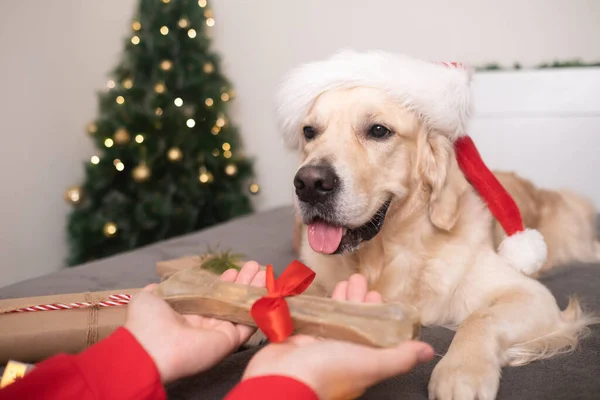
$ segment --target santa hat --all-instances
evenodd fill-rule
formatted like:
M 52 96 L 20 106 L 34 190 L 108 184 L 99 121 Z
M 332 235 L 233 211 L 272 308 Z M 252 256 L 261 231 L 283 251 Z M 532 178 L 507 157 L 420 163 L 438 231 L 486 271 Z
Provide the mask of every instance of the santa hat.
M 416 113 L 426 126 L 445 135 L 454 143 L 457 161 L 465 176 L 488 206 L 493 215 L 501 225 L 507 235 L 498 248 L 498 252 L 514 268 L 527 274 L 535 273 L 545 261 L 547 254 L 546 242 L 537 230 L 525 229 L 517 204 L 483 162 L 473 142 L 465 132 L 472 108 L 470 83 L 472 74 L 471 70 L 458 63 L 432 63 L 411 58 L 407 56 L 375 51 L 362 53 L 351 51 L 343 51 L 323 61 L 306 64 L 292 71 L 285 79 L 278 96 L 278 122 L 288 148 L 299 149 L 302 142 L 301 123 L 319 94 L 332 89 L 364 86 L 382 90 L 405 108 Z

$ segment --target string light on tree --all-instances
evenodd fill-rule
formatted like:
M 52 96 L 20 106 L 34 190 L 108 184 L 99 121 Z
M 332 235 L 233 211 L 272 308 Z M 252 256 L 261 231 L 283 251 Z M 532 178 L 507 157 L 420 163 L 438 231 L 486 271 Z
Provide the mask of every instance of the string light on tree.
M 230 176 L 232 176 L 236 174 L 237 172 L 237 166 L 234 164 L 228 164 L 225 169 L 225 173 Z
M 195 113 L 195 109 L 192 105 L 188 105 L 183 107 L 183 114 L 188 117 L 192 117 Z
M 175 106 L 180 107 L 183 105 L 183 100 L 180 98 L 176 98 L 174 101 Z
M 101 159 L 97 156 L 95 155 L 91 157 L 90 162 L 95 165 L 99 164 L 100 160 Z
M 140 30 L 142 26 L 140 22 L 138 21 L 133 21 L 132 24 L 132 28 L 134 31 L 138 31 Z
M 155 113 L 158 116 L 162 116 L 163 114 L 163 109 L 159 107 L 160 108 L 156 108 Z
M 231 158 L 232 156 L 232 152 L 230 151 L 224 151 L 223 153 L 223 157 L 227 159 Z
M 171 0 L 162 0 L 163 3 L 168 4 L 170 1 Z
M 160 68 L 164 71 L 170 71 L 173 66 L 173 65 L 172 61 L 168 60 L 163 60 L 160 65 Z
M 206 25 L 209 27 L 213 27 L 215 24 L 215 20 L 212 18 L 207 18 L 206 21 Z
M 220 153 L 221 152 L 217 149 L 213 149 L 212 154 L 214 157 L 218 157 Z
M 113 139 L 114 137 L 114 142 L 119 145 L 123 145 L 129 143 L 130 139 L 130 135 L 128 131 L 124 128 L 119 128 L 114 134 Z
M 166 26 L 162 26 L 160 29 L 160 33 L 164 36 L 166 36 L 169 32 L 169 28 Z
M 229 151 L 231 149 L 231 145 L 227 142 L 224 142 L 222 145 L 222 149 L 225 151 Z
M 66 192 L 65 193 L 65 201 L 72 206 L 74 206 L 78 205 L 82 202 L 83 198 L 83 192 L 80 186 L 73 186 L 69 188 L 68 188 Z
M 123 96 L 118 96 L 115 101 L 120 105 L 124 104 L 125 100 Z
M 141 134 L 137 134 L 135 138 L 136 143 L 140 144 L 143 143 L 144 139 L 144 136 Z
M 186 125 L 190 128 L 193 128 L 195 125 L 195 120 L 190 118 L 186 121 Z
M 215 126 L 211 129 L 211 133 L 214 135 L 218 135 L 219 134 L 221 130 L 222 129 L 217 126 Z
M 184 28 L 188 27 L 189 23 L 189 21 L 185 18 L 181 18 L 178 22 L 178 26 L 183 29 Z
M 129 78 L 128 78 L 123 81 L 123 87 L 126 89 L 131 89 L 133 86 L 133 80 Z
M 134 35 L 131 39 L 131 43 L 134 45 L 138 45 L 140 42 L 140 38 L 136 35 Z
M 198 0 L 198 5 L 202 8 L 206 7 L 207 3 L 207 0 Z
M 206 106 L 210 107 L 214 104 L 214 100 L 211 98 L 207 98 L 205 101 Z
M 151 171 L 149 167 L 148 167 L 146 163 L 142 162 L 142 163 L 135 167 L 132 172 L 133 179 L 138 183 L 140 183 L 145 182 L 149 180 L 151 175 Z
M 104 224 L 103 231 L 105 237 L 110 238 L 114 237 L 117 234 L 118 230 L 117 224 L 111 221 Z
M 220 128 L 224 127 L 226 123 L 226 121 L 223 115 L 221 114 L 220 114 L 217 119 L 216 122 L 216 126 Z
M 214 65 L 210 62 L 206 62 L 203 66 L 203 71 L 208 74 L 212 73 L 214 70 Z
M 188 37 L 193 39 L 194 38 L 197 36 L 197 33 L 195 29 L 189 29 L 187 35 L 188 33 Z
M 110 148 L 114 145 L 114 143 L 113 139 L 109 138 L 106 138 L 104 142 L 105 147 Z
M 124 164 L 119 159 L 115 159 L 113 162 L 114 167 L 115 165 L 116 170 L 120 172 L 124 170 Z
M 198 178 L 201 183 L 209 183 L 213 181 L 213 178 L 212 173 L 209 172 L 205 167 L 201 167 L 199 173 L 199 178 Z
M 225 102 L 229 101 L 230 97 L 228 93 L 224 93 L 222 94 L 221 95 L 221 100 Z
M 259 185 L 256 183 L 252 183 L 249 187 L 250 192 L 253 194 L 258 194 L 260 190 L 260 189 Z
M 208 9 L 204 11 L 204 14 L 203 12 L 205 18 L 212 18 L 213 16 L 212 10 Z
M 113 80 L 109 80 L 108 82 L 107 80 L 106 86 L 107 88 L 112 89 L 114 88 L 116 84 L 115 83 Z
M 154 88 L 155 92 L 161 94 L 165 92 L 166 88 L 165 84 L 162 82 L 160 82 L 156 84 Z
M 87 132 L 92 135 L 96 133 L 97 131 L 97 125 L 94 123 L 89 123 L 87 127 Z
M 167 156 L 168 160 L 172 162 L 178 162 L 182 160 L 183 156 L 182 151 L 177 147 L 173 147 L 168 151 Z

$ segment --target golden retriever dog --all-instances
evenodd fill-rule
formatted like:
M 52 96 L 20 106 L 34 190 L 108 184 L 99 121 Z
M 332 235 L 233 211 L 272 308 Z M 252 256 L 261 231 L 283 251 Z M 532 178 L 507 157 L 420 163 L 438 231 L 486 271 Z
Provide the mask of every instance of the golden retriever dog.
M 525 226 L 538 230 L 545 239 L 548 249 L 548 256 L 543 266 L 534 277 L 553 268 L 575 262 L 600 262 L 600 244 L 596 236 L 597 230 L 596 221 L 597 211 L 591 203 L 585 198 L 569 191 L 552 191 L 538 188 L 531 182 L 513 173 L 496 171 L 495 175 L 501 183 L 511 195 L 517 204 L 522 216 Z M 506 236 L 500 225 L 494 220 L 495 242 L 496 249 Z
M 386 91 L 356 84 L 353 88 L 331 88 L 320 94 L 305 115 L 296 116 L 303 122 L 297 133 L 301 162 L 294 179 L 297 214 L 305 225 L 301 247 L 301 259 L 316 272 L 316 279 L 310 290 L 313 294 L 330 295 L 336 283 L 358 273 L 367 277 L 371 290 L 378 290 L 386 301 L 413 305 L 420 314 L 422 325 L 440 325 L 457 331 L 447 353 L 436 366 L 429 383 L 429 398 L 441 400 L 494 399 L 498 390 L 501 368 L 508 365 L 520 365 L 572 350 L 594 319 L 584 313 L 576 299 L 571 299 L 566 309 L 560 310 L 551 292 L 539 282 L 513 269 L 496 251 L 498 238 L 491 213 L 465 178 L 457 164 L 453 144 L 447 136 L 425 125 L 416 113 L 401 106 Z M 593 212 L 586 204 L 569 195 L 539 191 L 513 175 L 499 174 L 500 179 L 516 197 L 523 208 L 527 223 L 540 228 L 550 245 L 549 266 L 581 254 L 577 244 L 561 242 L 557 247 L 566 219 L 570 230 L 576 231 Z M 584 258 L 597 254 L 597 244 L 593 241 Z M 529 186 L 525 195 L 519 196 L 521 186 Z

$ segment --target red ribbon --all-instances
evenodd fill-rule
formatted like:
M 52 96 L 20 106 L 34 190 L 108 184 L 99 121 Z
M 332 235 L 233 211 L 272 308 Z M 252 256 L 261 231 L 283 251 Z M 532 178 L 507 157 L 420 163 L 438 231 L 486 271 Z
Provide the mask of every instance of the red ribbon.
M 281 342 L 288 338 L 293 333 L 293 324 L 285 297 L 301 294 L 309 287 L 315 277 L 315 272 L 303 264 L 298 261 L 294 260 L 282 273 L 279 278 L 275 279 L 272 265 L 267 265 L 266 276 L 266 286 L 268 294 L 255 302 L 251 309 L 251 315 L 259 328 L 272 343 Z

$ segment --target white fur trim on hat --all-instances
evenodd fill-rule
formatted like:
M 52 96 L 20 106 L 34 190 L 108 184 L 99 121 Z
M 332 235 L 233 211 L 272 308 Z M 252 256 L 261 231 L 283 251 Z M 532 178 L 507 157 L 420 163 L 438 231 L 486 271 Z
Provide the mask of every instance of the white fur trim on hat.
M 527 229 L 510 236 L 504 239 L 501 243 L 498 249 L 498 253 L 515 269 L 522 272 L 527 275 L 531 275 L 539 270 L 546 260 L 547 254 L 547 246 L 543 237 L 537 230 Z
M 301 143 L 301 124 L 313 103 L 320 94 L 328 90 L 337 88 L 370 87 L 385 91 L 405 107 L 417 113 L 428 126 L 446 133 L 453 140 L 467 131 L 466 126 L 471 113 L 471 95 L 470 90 L 471 70 L 463 68 L 455 68 L 447 63 L 439 64 L 414 59 L 404 55 L 386 53 L 381 51 L 359 52 L 347 50 L 337 53 L 328 59 L 303 65 L 292 71 L 284 80 L 277 97 L 279 127 L 283 134 L 286 144 L 293 149 L 298 149 Z

